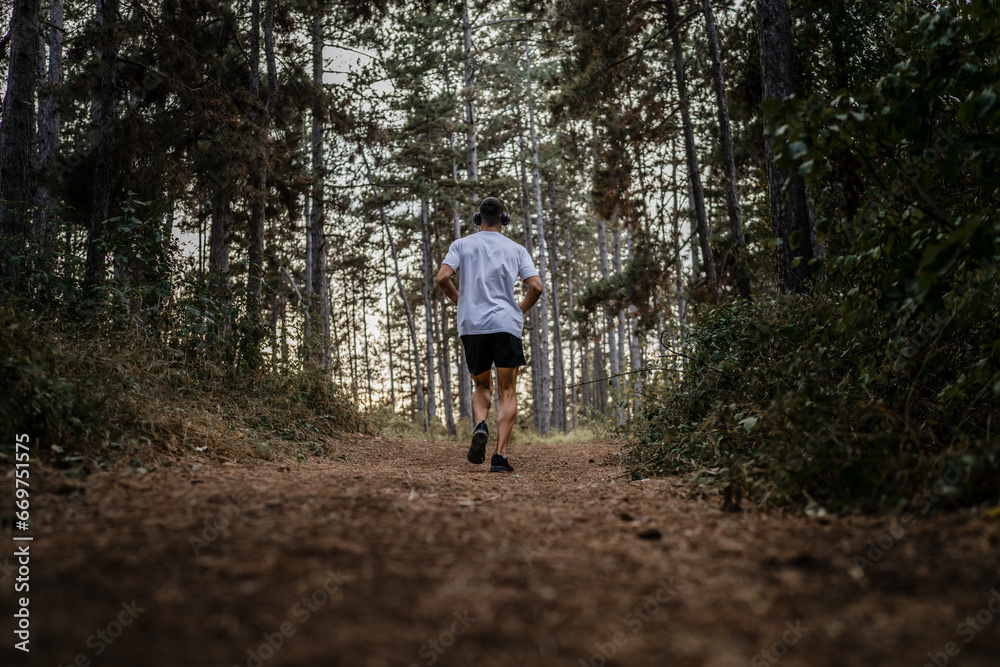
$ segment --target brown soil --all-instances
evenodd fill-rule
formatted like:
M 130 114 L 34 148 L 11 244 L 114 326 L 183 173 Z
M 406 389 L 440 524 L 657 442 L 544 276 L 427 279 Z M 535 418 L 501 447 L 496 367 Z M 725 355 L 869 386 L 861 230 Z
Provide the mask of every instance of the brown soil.
M 692 499 L 676 478 L 632 481 L 608 460 L 611 443 L 560 445 L 522 444 L 512 449 L 516 475 L 500 475 L 466 463 L 463 444 L 363 438 L 340 444 L 338 457 L 287 465 L 180 464 L 146 474 L 102 473 L 90 476 L 83 491 L 61 473 L 35 474 L 32 479 L 31 654 L 14 651 L 11 632 L 4 630 L 0 664 L 11 665 L 80 665 L 400 665 L 597 665 L 924 665 L 932 660 L 975 667 L 1000 664 L 1000 615 L 987 611 L 992 589 L 1000 589 L 1000 522 L 968 513 L 920 517 L 894 539 L 883 525 L 887 519 L 817 517 L 769 512 L 722 513 L 717 499 Z M 16 600 L 11 576 L 0 575 L 6 629 Z M 869 568 L 853 562 L 881 538 L 888 550 Z M 12 473 L 2 483 L 4 498 L 12 497 Z M 979 631 L 961 623 L 980 612 Z

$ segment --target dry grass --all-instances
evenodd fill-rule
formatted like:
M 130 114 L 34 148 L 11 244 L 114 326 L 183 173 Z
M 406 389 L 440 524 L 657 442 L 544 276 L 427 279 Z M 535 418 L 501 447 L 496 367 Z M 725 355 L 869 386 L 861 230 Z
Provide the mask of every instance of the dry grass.
M 0 314 L 6 335 L 0 343 L 0 380 L 11 389 L 0 401 L 0 425 L 31 435 L 38 448 L 38 456 L 53 463 L 75 464 L 85 460 L 104 465 L 124 464 L 145 468 L 144 463 L 191 456 L 233 461 L 287 461 L 322 455 L 347 432 L 369 432 L 374 430 L 338 388 L 315 373 L 281 373 L 241 371 L 202 359 L 193 361 L 158 342 L 131 335 L 95 336 L 87 333 L 67 334 L 55 324 L 19 319 L 8 312 Z

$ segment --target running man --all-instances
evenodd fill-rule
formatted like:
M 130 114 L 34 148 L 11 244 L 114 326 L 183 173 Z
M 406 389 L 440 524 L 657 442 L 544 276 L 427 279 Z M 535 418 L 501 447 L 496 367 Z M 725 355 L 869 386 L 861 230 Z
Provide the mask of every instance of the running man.
M 467 365 L 475 384 L 472 400 L 473 417 L 476 424 L 467 458 L 476 465 L 485 462 L 485 448 L 489 435 L 486 419 L 491 405 L 493 386 L 491 367 L 496 364 L 499 398 L 497 449 L 491 459 L 491 472 L 514 472 L 507 458 L 507 448 L 516 414 L 516 380 L 519 367 L 525 365 L 522 343 L 523 315 L 536 303 L 543 292 L 543 284 L 528 252 L 524 247 L 504 236 L 501 230 L 510 222 L 505 204 L 497 198 L 489 197 L 481 202 L 473 219 L 480 231 L 452 243 L 435 279 L 446 296 L 458 306 L 458 331 L 465 350 Z M 529 289 L 521 303 L 515 300 L 514 287 L 518 275 Z M 460 271 L 459 289 L 455 288 L 451 278 Z

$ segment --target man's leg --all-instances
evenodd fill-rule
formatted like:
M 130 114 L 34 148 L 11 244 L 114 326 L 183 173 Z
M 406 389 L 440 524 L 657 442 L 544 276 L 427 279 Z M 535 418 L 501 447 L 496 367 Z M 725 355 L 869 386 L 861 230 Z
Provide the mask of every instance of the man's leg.
M 492 398 L 493 387 L 492 380 L 492 368 L 478 375 L 472 375 L 475 385 L 475 387 L 472 398 L 472 405 L 475 426 L 487 419 L 488 414 Z
M 498 436 L 496 453 L 502 456 L 506 456 L 506 452 L 516 415 L 517 408 L 516 401 L 516 380 L 519 368 L 497 368 L 499 401 L 498 422 Z

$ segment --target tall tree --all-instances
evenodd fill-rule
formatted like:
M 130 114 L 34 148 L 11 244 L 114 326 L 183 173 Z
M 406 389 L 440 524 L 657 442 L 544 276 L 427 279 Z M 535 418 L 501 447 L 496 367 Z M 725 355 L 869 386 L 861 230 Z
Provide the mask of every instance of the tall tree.
M 723 70 L 718 34 L 711 0 L 702 0 L 706 29 L 713 68 L 713 77 L 720 130 L 720 140 L 725 177 L 726 201 L 732 239 L 737 285 L 741 298 L 749 300 L 751 296 L 750 280 L 745 257 L 745 243 L 741 209 L 739 201 L 730 119 L 727 100 L 725 78 Z
M 332 356 L 330 346 L 330 308 L 325 229 L 325 197 L 324 193 L 325 161 L 323 134 L 326 109 L 323 82 L 324 11 L 326 3 L 322 3 L 313 20 L 312 44 L 314 100 L 311 117 L 312 197 L 308 232 L 311 255 L 307 260 L 310 270 L 311 283 L 307 287 L 312 300 L 311 307 L 316 315 L 316 329 L 313 333 L 318 337 L 321 346 L 320 361 L 325 368 L 332 368 Z
M 431 296 L 433 280 L 431 262 L 429 224 L 428 203 L 426 198 L 421 198 L 422 244 L 422 292 L 425 308 L 426 333 L 427 405 L 428 419 L 433 421 L 436 417 L 436 403 L 434 377 L 436 367 L 434 357 L 434 329 L 433 324 L 434 314 L 434 304 Z
M 222 321 L 222 326 L 227 327 L 229 320 L 230 284 L 229 280 L 230 254 L 232 178 L 233 164 L 224 158 L 226 154 L 224 146 L 230 140 L 223 118 L 216 118 L 213 131 L 215 149 L 223 160 L 220 172 L 220 179 L 215 185 L 212 200 L 211 223 L 209 235 L 209 257 L 210 287 L 222 304 L 225 311 Z M 214 65 L 214 83 L 218 91 L 224 91 L 224 67 L 226 51 L 235 18 L 230 7 L 220 5 L 218 9 L 219 28 L 216 46 L 216 61 Z
M 261 305 L 263 276 L 263 246 L 267 185 L 268 133 L 277 100 L 277 77 L 274 46 L 274 0 L 266 0 L 263 25 L 263 32 L 267 77 L 267 94 L 262 115 L 256 114 L 255 131 L 259 157 L 250 202 L 250 240 L 248 277 L 249 307 L 252 312 L 252 322 Z M 255 103 L 259 104 L 260 90 L 260 49 L 261 23 L 260 0 L 252 0 L 251 61 L 251 93 Z
M 456 353 L 456 377 L 458 381 L 458 389 L 459 415 L 461 420 L 469 425 L 470 429 L 475 425 L 471 424 L 472 414 L 471 403 L 472 389 L 460 343 L 456 336 L 456 340 L 459 344 Z M 460 210 L 462 206 L 458 194 L 458 168 L 456 154 L 455 136 L 451 126 L 449 126 L 449 146 L 451 154 L 451 165 L 452 181 L 456 193 L 452 200 L 452 207 L 454 230 L 454 240 L 462 238 L 462 230 Z M 452 87 L 448 54 L 445 53 L 443 70 L 446 88 L 450 91 Z M 469 178 L 473 181 L 478 172 L 477 159 L 470 159 L 467 164 L 470 165 Z M 469 37 L 469 47 L 471 50 L 471 31 Z
M 30 176 L 34 131 L 35 91 L 38 63 L 40 0 L 14 0 L 10 27 L 11 53 L 0 133 L 0 240 L 4 273 L 18 282 L 20 272 L 8 260 L 14 249 L 9 246 L 11 237 L 26 236 L 28 232 L 30 199 L 27 194 L 31 191 Z
M 95 158 L 90 225 L 87 247 L 86 280 L 89 285 L 96 285 L 103 277 L 105 256 L 100 246 L 103 238 L 105 221 L 109 215 L 115 128 L 115 92 L 117 73 L 118 37 L 117 33 L 118 11 L 118 0 L 97 0 L 96 19 L 101 28 L 101 76 L 92 107 L 93 122 L 98 131 L 98 143 Z
M 774 235 L 780 241 L 777 246 L 777 256 L 779 284 L 783 291 L 804 291 L 809 288 L 813 269 L 811 261 L 817 258 L 815 228 L 811 225 L 805 183 L 801 176 L 779 166 L 775 160 L 773 129 L 768 122 L 765 126 L 765 149 L 771 222 Z M 794 47 L 791 21 L 786 0 L 756 0 L 757 27 L 764 99 L 781 101 L 795 93 L 794 58 Z M 785 182 L 789 182 L 787 198 L 782 194 Z
M 526 70 L 525 74 L 533 168 L 532 177 L 536 216 L 538 252 L 538 266 L 539 276 L 542 282 L 546 282 L 546 239 L 542 200 L 534 101 L 532 97 L 530 43 L 526 41 L 525 48 Z M 540 408 L 542 410 L 540 430 L 543 435 L 549 432 L 551 420 L 550 409 L 550 393 L 551 381 L 549 365 L 549 341 L 548 298 L 544 293 L 538 303 L 541 326 L 541 346 L 539 362 L 541 403 Z
M 55 166 L 60 144 L 61 117 L 58 95 L 63 80 L 63 36 L 64 0 L 50 0 L 48 46 L 48 65 L 43 77 L 39 65 L 39 78 L 41 85 L 38 97 L 38 150 L 39 178 L 36 190 L 36 205 L 34 235 L 41 255 L 49 255 L 52 240 L 50 227 L 54 210 L 51 187 L 55 177 Z
M 472 36 L 472 26 L 470 22 L 467 2 L 463 2 L 463 10 L 462 19 L 465 62 L 464 85 L 466 137 L 467 171 L 469 181 L 474 184 L 478 181 L 478 160 L 475 107 L 475 73 L 473 57 Z M 478 197 L 474 190 L 471 194 L 474 200 Z
M 532 401 L 534 424 L 536 430 L 540 431 L 543 406 L 541 387 L 541 376 L 542 372 L 540 367 L 541 353 L 540 328 L 538 313 L 538 308 L 532 308 L 529 312 L 529 325 L 530 365 L 532 381 Z M 528 199 L 527 173 L 524 160 L 525 146 L 522 128 L 518 123 L 519 154 L 518 161 L 520 173 L 520 187 L 518 191 L 518 202 L 521 216 L 523 243 L 529 254 L 533 254 L 533 248 Z
M 558 237 L 556 219 L 557 204 L 556 199 L 555 180 L 549 179 L 549 190 L 551 241 L 547 246 L 549 252 L 553 314 L 553 339 L 552 343 L 553 359 L 553 382 L 555 386 L 552 392 L 552 426 L 562 432 L 567 431 L 565 375 L 562 340 L 559 280 L 558 273 Z
M 668 14 L 668 26 L 670 30 L 674 54 L 674 65 L 677 89 L 681 112 L 689 177 L 697 223 L 697 231 L 701 249 L 708 290 L 713 297 L 718 296 L 718 282 L 716 268 L 710 242 L 710 233 L 705 206 L 704 193 L 701 177 L 700 166 L 690 112 L 690 103 L 686 85 L 684 52 L 679 33 L 680 27 L 674 0 L 665 0 Z

